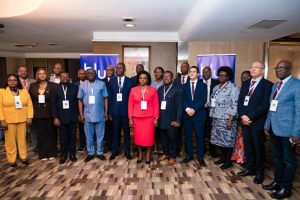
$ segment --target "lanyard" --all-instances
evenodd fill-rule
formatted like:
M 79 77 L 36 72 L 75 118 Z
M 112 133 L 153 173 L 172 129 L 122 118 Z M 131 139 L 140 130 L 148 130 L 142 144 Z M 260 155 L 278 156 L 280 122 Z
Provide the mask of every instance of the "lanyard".
M 14 91 L 10 90 L 14 97 L 15 96 L 19 96 L 19 90 L 17 90 L 16 94 Z
M 144 95 L 146 91 L 147 87 L 143 90 L 141 88 L 142 100 L 144 100 Z
M 164 100 L 165 102 L 165 97 L 173 85 L 173 84 L 167 89 L 169 90 L 165 91 L 165 85 L 164 88 Z
M 212 96 L 215 97 L 226 87 L 229 82 L 229 80 L 226 84 L 225 83 L 223 87 L 219 86 L 219 89 L 214 92 Z
M 63 84 L 62 86 L 64 94 L 65 100 L 67 100 L 67 96 L 66 98 L 67 92 L 67 85 L 65 89 L 64 87 Z
M 90 82 L 88 82 L 88 90 L 91 87 L 91 91 L 93 96 L 94 95 L 93 92 L 94 91 L 94 85 L 95 85 L 95 82 L 93 84 L 90 84 Z M 92 85 L 90 86 L 90 85 Z M 91 86 L 92 86 L 92 87 Z
M 122 83 L 122 77 L 118 77 L 117 79 L 119 91 L 120 94 L 123 88 Z M 122 84 L 119 84 L 119 80 L 121 83 Z M 124 81 L 125 81 L 125 80 L 124 79 Z

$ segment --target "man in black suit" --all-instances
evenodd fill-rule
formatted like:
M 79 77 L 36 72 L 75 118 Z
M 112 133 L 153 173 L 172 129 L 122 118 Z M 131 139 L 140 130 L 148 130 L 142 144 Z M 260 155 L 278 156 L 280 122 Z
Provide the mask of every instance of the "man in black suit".
M 183 123 L 185 138 L 187 154 L 185 158 L 180 162 L 187 163 L 193 159 L 193 144 L 192 140 L 193 132 L 195 132 L 197 147 L 197 156 L 200 166 L 204 167 L 206 165 L 203 159 L 204 141 L 204 127 L 206 119 L 205 105 L 207 98 L 207 89 L 206 85 L 202 82 L 197 80 L 199 72 L 199 70 L 196 66 L 192 66 L 189 70 L 189 75 L 190 81 L 183 85 L 183 111 L 184 109 L 183 116 Z
M 256 61 L 251 64 L 250 68 L 250 72 L 252 79 L 244 82 L 242 85 L 238 101 L 238 114 L 242 121 L 243 142 L 245 147 L 246 165 L 246 169 L 238 173 L 239 176 L 244 176 L 255 175 L 254 182 L 256 184 L 261 184 L 264 179 L 265 149 L 264 144 L 265 141 L 264 126 L 268 111 L 269 107 L 269 99 L 272 89 L 273 84 L 269 81 L 263 78 L 265 67 L 263 63 L 259 61 Z
M 211 131 L 211 122 L 209 116 L 209 110 L 208 105 L 210 100 L 210 96 L 212 92 L 214 87 L 219 84 L 219 81 L 211 78 L 211 68 L 208 66 L 207 66 L 203 68 L 202 73 L 203 79 L 199 80 L 202 81 L 207 87 L 207 100 L 205 106 L 205 108 L 207 119 L 205 123 L 205 138 L 207 139 L 208 143 L 208 149 L 211 156 L 211 157 L 215 158 L 216 156 L 216 146 L 210 143 Z M 206 145 L 204 145 L 204 151 L 206 151 Z
M 76 153 L 76 133 L 78 117 L 77 100 L 78 86 L 74 84 L 69 83 L 70 78 L 68 73 L 63 72 L 61 75 L 60 84 L 54 92 L 53 90 L 53 100 L 51 106 L 52 113 L 54 120 L 54 125 L 59 127 L 60 133 L 61 158 L 59 162 L 61 164 L 65 163 L 69 153 L 70 160 L 76 163 L 77 159 L 75 155 Z
M 136 74 L 137 74 L 142 71 L 144 71 L 144 66 L 142 64 L 137 64 L 136 67 L 135 71 L 136 69 Z M 136 75 L 132 77 L 131 78 L 132 82 L 133 81 L 134 86 L 137 86 L 139 84 L 137 79 L 137 75 Z
M 128 114 L 128 100 L 131 88 L 134 86 L 132 80 L 124 75 L 126 67 L 124 63 L 118 63 L 116 67 L 116 71 L 117 77 L 111 80 L 108 85 L 109 99 L 108 111 L 111 119 L 112 119 L 113 128 L 112 147 L 112 153 L 109 160 L 113 160 L 120 152 L 120 141 L 121 131 L 123 128 L 124 136 L 124 149 L 125 155 L 128 160 L 132 159 L 130 152 L 130 132 Z
M 170 71 L 165 71 L 163 75 L 163 80 L 164 86 L 161 86 L 158 90 L 159 99 L 160 103 L 160 124 L 159 122 L 160 133 L 164 155 L 158 158 L 158 161 L 162 161 L 168 159 L 168 166 L 174 165 L 176 161 L 177 151 L 177 141 L 178 143 L 177 134 L 177 128 L 181 126 L 182 110 L 182 92 L 181 88 L 178 84 L 174 84 L 173 79 L 173 73 Z
M 84 129 L 84 123 L 80 122 L 78 122 L 79 130 L 79 145 L 78 150 L 79 152 L 83 152 L 84 149 L 86 145 L 86 139 Z M 79 89 L 80 84 L 84 82 L 85 82 L 86 78 L 86 73 L 83 69 L 79 69 L 77 73 L 77 78 L 78 76 L 79 81 L 75 82 L 74 84 L 78 86 Z
M 105 148 L 105 152 L 107 152 L 111 150 L 112 148 L 113 129 L 112 120 L 109 118 L 108 118 L 105 123 L 105 133 L 104 138 Z M 106 69 L 106 77 L 100 80 L 103 81 L 105 84 L 107 89 L 109 87 L 109 83 L 114 77 L 115 70 L 113 66 L 109 65 Z

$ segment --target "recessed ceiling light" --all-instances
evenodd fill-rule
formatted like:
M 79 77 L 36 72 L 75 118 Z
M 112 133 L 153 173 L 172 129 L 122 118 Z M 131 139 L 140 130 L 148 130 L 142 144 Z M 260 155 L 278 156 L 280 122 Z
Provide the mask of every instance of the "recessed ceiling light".
M 127 22 L 134 22 L 135 20 L 135 18 L 133 17 L 122 17 L 122 21 Z
M 55 43 L 46 43 L 50 46 L 57 46 L 59 44 Z
M 135 27 L 135 24 L 129 23 L 127 24 L 125 24 L 125 26 L 130 28 Z

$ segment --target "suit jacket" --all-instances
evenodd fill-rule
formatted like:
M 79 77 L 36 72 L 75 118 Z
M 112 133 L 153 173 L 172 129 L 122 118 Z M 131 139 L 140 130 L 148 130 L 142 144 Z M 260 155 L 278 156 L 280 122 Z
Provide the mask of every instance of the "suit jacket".
M 248 116 L 252 122 L 250 126 L 250 128 L 259 129 L 263 129 L 264 125 L 270 105 L 269 103 L 269 99 L 271 92 L 273 84 L 273 83 L 263 78 L 262 78 L 254 90 L 252 94 L 248 103 L 248 106 L 244 106 L 244 101 L 246 96 L 248 95 L 251 82 L 251 80 L 245 81 L 242 85 L 238 101 L 238 113 L 239 117 L 243 116 L 244 115 Z
M 30 86 L 30 84 L 34 83 L 35 82 L 37 81 L 34 79 L 28 78 L 25 80 L 27 84 L 25 88 L 24 83 L 20 77 L 20 79 L 23 89 L 29 90 Z
M 275 135 L 285 137 L 289 137 L 293 136 L 299 138 L 300 138 L 300 80 L 294 79 L 296 78 L 291 77 L 283 86 L 280 92 L 277 97 L 278 102 L 277 111 L 275 112 L 269 110 L 267 118 L 265 125 L 265 129 L 269 130 L 271 125 L 273 131 Z M 270 102 L 271 102 L 274 94 L 279 83 L 273 84 L 272 92 L 270 98 Z
M 55 118 L 59 119 L 62 124 L 66 124 L 79 121 L 78 120 L 78 99 L 77 101 L 78 86 L 74 84 L 67 84 L 66 100 L 69 100 L 69 109 L 63 109 L 63 100 L 65 100 L 64 92 L 61 83 L 54 92 L 53 90 L 53 101 L 50 102 L 52 103 L 51 108 L 52 113 L 54 120 Z
M 158 94 L 155 88 L 148 85 L 144 95 L 144 100 L 147 101 L 147 109 L 145 110 L 141 110 L 141 106 L 142 96 L 140 89 L 140 86 L 136 86 L 131 89 L 129 97 L 128 106 L 128 116 L 129 118 L 136 117 L 152 117 L 159 118 L 159 103 Z
M 173 83 L 172 87 L 170 89 L 166 95 L 164 100 L 164 87 L 165 86 L 161 86 L 158 90 L 159 99 L 160 105 L 163 100 L 167 101 L 166 105 L 166 109 L 164 110 L 160 109 L 160 129 L 169 129 L 172 127 L 171 124 L 172 121 L 181 122 L 182 118 L 182 90 L 180 86 L 176 84 Z
M 15 108 L 15 101 L 14 96 L 11 92 L 9 88 L 8 87 L 5 89 L 1 89 L 0 94 L 0 121 L 4 120 L 8 123 L 17 123 L 26 122 L 28 118 L 33 118 L 33 108 L 31 99 L 29 94 L 26 89 L 20 89 L 19 91 L 19 95 L 22 102 L 22 108 L 20 109 Z
M 38 93 L 39 86 L 39 82 L 32 83 L 30 86 L 29 91 L 33 103 L 34 113 L 34 118 L 50 118 L 54 117 L 52 115 L 51 108 L 52 96 L 53 92 L 57 89 L 58 85 L 58 84 L 48 81 L 48 83 L 44 94 L 45 96 L 45 103 L 38 103 L 38 99 L 39 91 Z
M 122 102 L 118 102 L 117 99 L 117 93 L 119 93 L 119 92 L 118 78 L 115 78 L 110 81 L 108 85 L 109 100 L 108 111 L 110 115 L 115 116 L 119 116 L 117 115 L 124 116 L 128 116 L 128 100 L 131 89 L 134 85 L 131 79 L 125 76 L 123 85 L 122 90 L 119 91 L 123 94 L 122 95 Z
M 192 97 L 191 90 L 190 81 L 183 85 L 183 110 L 184 114 L 183 115 L 183 119 L 201 120 L 206 120 L 205 104 L 207 99 L 207 89 L 206 85 L 202 82 L 198 80 L 197 83 L 194 94 L 194 98 L 192 101 Z M 184 111 L 188 108 L 193 108 L 195 111 L 195 115 L 191 117 L 187 115 L 186 111 Z
M 110 78 L 109 82 L 107 77 L 106 77 L 102 79 L 99 79 L 104 82 L 106 86 L 107 89 L 108 87 L 109 83 L 113 78 L 114 80 L 114 77 Z
M 134 86 L 138 86 L 139 84 L 137 81 L 137 76 L 137 75 L 130 78 L 132 81 Z
M 215 79 L 213 79 L 211 78 L 210 92 L 210 96 L 211 95 L 214 87 L 219 84 L 219 81 Z M 201 82 L 203 82 L 203 79 L 200 79 Z
M 181 82 L 181 75 L 180 73 L 176 79 L 175 79 L 174 83 L 179 84 L 177 85 L 182 85 Z M 188 77 L 187 75 L 187 79 L 186 83 L 190 81 L 189 75 Z

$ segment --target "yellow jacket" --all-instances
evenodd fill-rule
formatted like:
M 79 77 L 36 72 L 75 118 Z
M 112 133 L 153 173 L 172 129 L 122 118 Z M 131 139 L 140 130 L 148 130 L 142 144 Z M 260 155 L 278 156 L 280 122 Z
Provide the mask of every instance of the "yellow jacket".
M 22 103 L 22 108 L 20 109 L 15 108 L 15 103 L 14 96 L 11 92 L 9 88 L 8 87 L 5 89 L 0 90 L 0 121 L 5 120 L 7 124 L 8 123 L 15 123 L 26 122 L 28 118 L 33 118 L 33 107 L 31 99 L 29 94 L 26 89 L 21 89 L 20 88 L 19 93 Z

